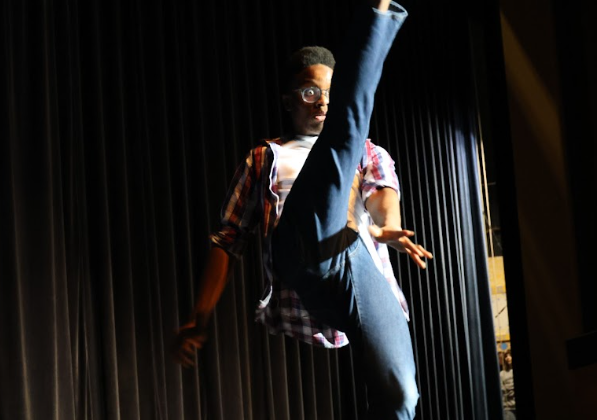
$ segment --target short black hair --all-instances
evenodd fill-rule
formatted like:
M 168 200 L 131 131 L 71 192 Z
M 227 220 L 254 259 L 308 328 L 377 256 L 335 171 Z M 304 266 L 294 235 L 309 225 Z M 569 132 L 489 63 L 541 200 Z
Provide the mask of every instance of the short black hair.
M 288 91 L 292 87 L 292 83 L 295 75 L 301 72 L 305 68 L 313 65 L 320 64 L 327 66 L 333 70 L 336 62 L 331 51 L 326 48 L 318 46 L 306 46 L 294 52 L 288 59 L 285 64 L 282 83 L 284 91 Z

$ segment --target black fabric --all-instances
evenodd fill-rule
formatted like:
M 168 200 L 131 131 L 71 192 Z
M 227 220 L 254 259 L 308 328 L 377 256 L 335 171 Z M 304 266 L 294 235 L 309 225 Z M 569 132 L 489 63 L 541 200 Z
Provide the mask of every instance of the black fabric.
M 309 347 L 287 338 L 270 336 L 251 320 L 264 283 L 257 238 L 236 266 L 210 325 L 210 337 L 196 369 L 182 370 L 172 362 L 167 349 L 174 330 L 187 320 L 208 247 L 207 234 L 217 226 L 219 206 L 235 167 L 258 138 L 272 138 L 283 132 L 284 111 L 280 105 L 279 66 L 290 52 L 304 45 L 321 44 L 336 50 L 349 21 L 351 5 L 313 0 L 196 2 L 90 0 L 4 1 L 1 7 L 0 90 L 6 109 L 0 116 L 0 419 L 349 419 L 364 418 L 364 389 L 353 372 L 349 349 L 331 351 Z M 418 419 L 499 418 L 499 394 L 490 386 L 497 375 L 486 272 L 475 157 L 478 125 L 470 65 L 466 9 L 421 2 L 414 5 L 387 63 L 372 123 L 371 137 L 395 156 L 402 187 L 404 226 L 417 231 L 417 239 L 436 255 L 426 272 L 419 271 L 403 256 L 393 262 L 410 304 L 421 397 Z

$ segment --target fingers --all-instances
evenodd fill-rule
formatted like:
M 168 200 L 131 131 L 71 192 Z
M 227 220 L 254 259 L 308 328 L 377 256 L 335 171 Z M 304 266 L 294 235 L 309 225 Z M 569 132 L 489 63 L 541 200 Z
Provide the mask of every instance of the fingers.
M 406 238 L 402 238 L 398 241 L 406 253 L 407 249 L 409 251 L 414 255 L 416 255 L 420 257 L 425 257 L 425 255 L 421 249 L 420 245 L 413 243 L 410 239 Z
M 420 245 L 418 243 L 417 246 L 419 249 L 423 254 L 423 256 L 424 256 L 429 259 L 433 259 L 433 255 L 428 251 Z
M 172 350 L 173 356 L 174 361 L 179 364 L 186 368 L 194 365 L 194 360 L 195 352 L 190 349 L 184 345 L 180 346 L 174 345 Z
M 191 367 L 195 365 L 195 354 L 196 356 L 195 348 L 190 347 L 186 343 L 183 348 L 180 349 L 176 356 L 176 360 L 184 367 L 187 368 Z
M 422 258 L 432 259 L 433 255 L 422 246 L 414 243 L 407 238 L 403 238 L 400 242 L 403 246 L 404 250 L 417 265 L 422 269 L 426 269 L 426 264 Z
M 187 324 L 178 330 L 172 346 L 172 351 L 174 360 L 185 368 L 190 367 L 195 365 L 195 356 L 198 350 L 202 348 L 207 338 L 205 334 L 196 332 L 198 331 L 194 328 L 190 328 Z
M 191 344 L 195 347 L 196 350 L 201 349 L 205 341 L 205 338 L 203 337 L 189 337 L 188 339 L 187 337 L 187 342 Z
M 403 239 L 399 241 L 403 246 L 405 249 L 409 249 L 415 253 L 420 257 L 424 257 L 429 259 L 433 259 L 433 255 L 422 246 L 418 244 L 413 243 L 410 239 L 406 238 Z
M 195 365 L 195 357 L 196 353 L 202 346 L 202 342 L 195 340 L 187 340 L 182 340 L 182 343 L 176 343 L 174 351 L 174 360 L 186 368 L 191 367 Z
M 426 263 L 421 258 L 421 256 L 412 250 L 405 247 L 405 251 L 415 263 L 418 266 L 422 269 L 426 269 Z
M 414 231 L 407 230 L 394 229 L 386 228 L 381 228 L 375 225 L 369 226 L 369 230 L 373 238 L 380 243 L 384 243 L 396 249 L 400 252 L 404 252 L 408 254 L 411 259 L 422 269 L 426 269 L 426 263 L 423 258 L 432 259 L 433 255 L 422 246 L 412 242 L 409 238 L 415 235 Z

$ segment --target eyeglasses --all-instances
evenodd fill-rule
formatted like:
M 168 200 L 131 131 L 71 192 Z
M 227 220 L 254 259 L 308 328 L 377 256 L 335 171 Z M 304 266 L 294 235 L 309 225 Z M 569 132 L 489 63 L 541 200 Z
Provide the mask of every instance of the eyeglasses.
M 307 103 L 315 103 L 320 99 L 322 94 L 328 99 L 330 94 L 330 89 L 321 90 L 319 87 L 313 86 L 311 87 L 301 88 L 293 90 L 301 93 L 302 100 Z

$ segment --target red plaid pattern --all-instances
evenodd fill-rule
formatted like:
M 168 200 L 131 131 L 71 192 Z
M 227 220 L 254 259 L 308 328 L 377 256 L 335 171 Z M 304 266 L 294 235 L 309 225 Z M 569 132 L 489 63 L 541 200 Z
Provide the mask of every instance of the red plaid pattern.
M 276 164 L 277 148 L 282 144 L 279 138 L 251 150 L 243 163 L 238 168 L 233 179 L 222 209 L 220 229 L 210 236 L 212 243 L 239 258 L 250 235 L 261 225 L 263 261 L 267 282 L 266 289 L 256 311 L 256 320 L 264 324 L 272 334 L 285 334 L 311 344 L 331 348 L 339 348 L 349 343 L 346 335 L 316 320 L 303 306 L 296 292 L 287 288 L 273 276 L 271 251 L 271 235 L 280 215 L 278 211 L 278 197 L 276 193 L 277 168 Z M 384 149 L 367 140 L 358 171 L 361 177 L 361 194 L 364 202 L 378 188 L 388 187 L 399 191 L 399 183 L 395 172 L 394 161 Z M 385 244 L 374 243 L 383 267 L 383 272 L 408 318 L 408 306 L 394 276 L 389 257 L 388 249 Z

